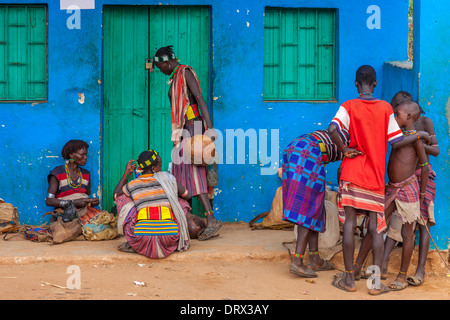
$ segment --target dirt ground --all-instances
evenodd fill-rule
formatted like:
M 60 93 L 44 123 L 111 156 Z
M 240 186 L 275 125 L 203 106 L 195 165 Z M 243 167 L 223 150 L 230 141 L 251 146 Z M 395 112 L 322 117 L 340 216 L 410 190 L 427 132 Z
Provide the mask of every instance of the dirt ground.
M 122 300 L 150 299 L 157 300 L 354 300 L 450 300 L 450 276 L 427 276 L 425 283 L 419 287 L 409 287 L 403 291 L 393 292 L 375 297 L 368 295 L 365 280 L 357 282 L 357 293 L 347 293 L 332 287 L 330 283 L 336 271 L 321 272 L 318 278 L 308 279 L 298 277 L 288 272 L 288 264 L 281 262 L 241 261 L 243 262 L 210 261 L 207 263 L 195 262 L 172 262 L 148 260 L 148 263 L 86 264 L 79 265 L 81 289 L 67 289 L 67 282 L 70 275 L 67 271 L 68 264 L 49 263 L 18 265 L 4 265 L 0 269 L 0 300 L 89 300 L 93 299 Z M 391 274 L 384 284 L 393 280 L 395 275 Z
M 292 231 L 260 230 L 250 230 L 246 224 L 225 224 L 218 239 L 204 241 L 192 240 L 190 249 L 183 253 L 176 253 L 164 259 L 149 259 L 135 253 L 125 253 L 117 251 L 117 245 L 125 241 L 123 237 L 109 241 L 76 241 L 52 246 L 47 243 L 35 243 L 15 237 L 8 241 L 0 241 L 0 300 L 173 300 L 200 301 L 204 300 L 225 301 L 242 300 L 260 303 L 271 300 L 283 301 L 292 300 L 450 300 L 450 276 L 437 267 L 439 260 L 431 257 L 427 267 L 428 273 L 421 287 L 409 287 L 402 291 L 392 292 L 375 297 L 369 295 L 365 280 L 356 282 L 357 292 L 348 293 L 331 286 L 332 277 L 340 270 L 319 272 L 319 277 L 312 279 L 301 278 L 289 272 L 290 261 L 286 249 L 280 243 L 292 240 Z M 388 284 L 394 280 L 401 251 L 397 250 L 393 252 L 389 276 L 383 283 Z M 72 264 L 79 267 L 80 289 L 73 288 L 73 273 L 67 270 Z M 342 253 L 337 253 L 331 260 L 339 270 L 343 268 Z M 410 271 L 414 270 L 418 257 L 414 254 Z

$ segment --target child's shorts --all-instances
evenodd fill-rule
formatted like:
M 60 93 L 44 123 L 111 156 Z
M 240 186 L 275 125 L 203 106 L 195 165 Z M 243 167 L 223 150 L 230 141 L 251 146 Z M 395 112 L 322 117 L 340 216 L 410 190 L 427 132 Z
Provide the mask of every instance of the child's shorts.
M 387 236 L 392 239 L 399 242 L 403 242 L 403 239 L 401 233 L 403 222 L 403 220 L 401 216 L 398 212 L 399 211 L 394 211 L 391 216 L 390 218 L 389 227 L 387 231 L 386 236 Z M 416 223 L 415 221 L 414 224 Z

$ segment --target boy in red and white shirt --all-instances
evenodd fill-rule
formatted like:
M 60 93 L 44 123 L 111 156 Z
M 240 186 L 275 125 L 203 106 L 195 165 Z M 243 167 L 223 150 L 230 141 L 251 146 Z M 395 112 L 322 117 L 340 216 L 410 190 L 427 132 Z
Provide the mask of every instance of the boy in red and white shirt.
M 373 236 L 372 247 L 375 267 L 380 268 L 382 263 L 384 240 L 381 232 L 387 228 L 384 213 L 385 191 L 385 174 L 387 145 L 388 141 L 393 147 L 403 145 L 419 138 L 408 137 L 408 141 L 401 142 L 404 138 L 402 132 L 395 119 L 391 105 L 386 101 L 375 99 L 372 95 L 377 83 L 375 70 L 371 66 L 365 65 L 357 69 L 355 83 L 360 97 L 343 103 L 329 125 L 328 130 L 333 141 L 344 154 L 346 158 L 342 161 L 340 179 L 340 189 L 338 201 L 339 213 L 339 220 L 344 223 L 343 232 L 343 248 L 345 272 L 336 276 L 331 285 L 343 290 L 351 292 L 356 290 L 354 282 L 353 268 L 354 244 L 354 234 L 356 227 L 356 214 L 365 214 L 369 216 L 369 230 Z M 369 288 L 369 294 L 375 295 L 387 292 L 390 289 L 377 281 L 376 285 Z M 345 128 L 350 133 L 350 144 L 346 148 L 336 132 Z M 379 272 L 374 275 L 379 281 Z

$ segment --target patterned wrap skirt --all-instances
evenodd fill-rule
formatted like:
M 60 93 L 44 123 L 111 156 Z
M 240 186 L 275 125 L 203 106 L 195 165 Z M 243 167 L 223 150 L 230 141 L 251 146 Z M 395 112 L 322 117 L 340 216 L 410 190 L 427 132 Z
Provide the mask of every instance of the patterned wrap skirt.
M 178 248 L 179 234 L 174 235 L 154 235 L 150 236 L 144 235 L 135 235 L 134 231 L 137 221 L 137 215 L 138 213 L 134 205 L 129 211 L 123 223 L 123 231 L 126 238 L 131 247 L 138 253 L 151 258 L 163 258 L 168 256 L 174 252 Z M 125 195 L 121 195 L 116 200 L 117 210 L 119 213 L 123 206 L 132 200 L 131 198 Z M 178 229 L 179 227 L 178 223 L 177 221 Z
M 387 229 L 387 224 L 384 213 L 385 197 L 385 192 L 384 188 L 379 190 L 368 189 L 347 181 L 340 180 L 339 185 L 338 202 L 339 220 L 341 223 L 345 223 L 345 211 L 344 207 L 347 206 L 352 207 L 359 211 L 358 214 L 363 214 L 367 215 L 369 211 L 377 213 L 377 232 L 380 233 Z
M 178 183 L 179 183 L 189 190 L 192 196 L 196 196 L 200 194 L 208 193 L 206 166 L 197 166 L 193 164 L 188 164 L 183 162 L 179 164 L 173 163 L 172 168 L 172 173 L 175 177 Z M 194 136 L 194 125 L 197 120 L 195 121 L 187 121 L 184 128 L 189 132 L 191 136 Z M 179 156 L 180 158 L 184 157 L 183 152 L 186 139 L 182 139 L 180 149 L 173 152 L 179 152 Z M 202 133 L 204 133 L 204 129 L 202 124 Z
M 430 226 L 435 225 L 434 208 L 435 197 L 436 187 L 435 183 L 436 173 L 432 169 L 430 164 L 429 171 L 428 182 L 426 188 L 424 201 L 420 205 L 420 209 L 422 217 L 426 222 L 427 220 Z M 421 174 L 421 170 L 422 169 L 418 168 L 415 173 L 420 185 Z
M 322 159 L 322 154 L 317 139 L 310 135 L 306 134 L 299 137 L 292 141 L 283 151 L 282 178 L 283 206 L 283 219 L 294 223 L 317 232 L 325 232 L 326 218 L 324 202 L 325 196 L 325 187 L 326 177 L 324 165 Z
M 402 223 L 413 223 L 420 220 L 420 199 L 419 197 L 420 189 L 416 175 L 414 174 L 409 178 L 404 181 L 397 183 L 388 182 L 385 188 L 385 209 L 393 202 L 395 202 L 397 212 L 402 219 Z

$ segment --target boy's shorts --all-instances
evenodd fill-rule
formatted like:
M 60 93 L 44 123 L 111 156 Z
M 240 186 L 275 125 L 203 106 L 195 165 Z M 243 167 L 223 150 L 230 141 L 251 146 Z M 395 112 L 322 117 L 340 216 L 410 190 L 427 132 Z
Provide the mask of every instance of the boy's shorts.
M 387 231 L 386 236 L 394 240 L 399 242 L 403 242 L 403 239 L 401 233 L 402 227 L 404 222 L 403 221 L 402 217 L 398 211 L 397 210 L 392 213 L 392 214 L 390 218 L 389 225 L 389 227 Z M 415 225 L 417 221 L 415 221 L 414 223 Z

